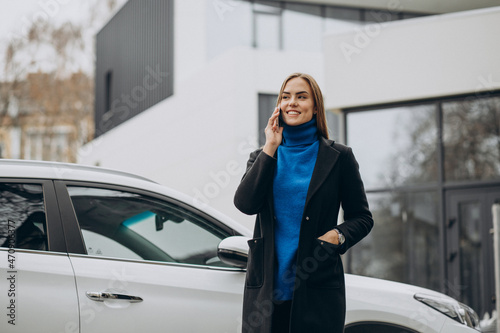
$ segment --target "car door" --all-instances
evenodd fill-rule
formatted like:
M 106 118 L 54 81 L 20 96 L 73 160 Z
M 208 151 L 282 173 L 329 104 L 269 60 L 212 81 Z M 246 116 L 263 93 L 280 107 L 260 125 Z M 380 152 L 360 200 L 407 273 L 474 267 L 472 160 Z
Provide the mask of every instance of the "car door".
M 232 231 L 185 205 L 157 194 L 120 187 L 71 182 L 67 183 L 60 182 L 56 187 L 62 204 L 72 208 L 72 214 L 67 213 L 62 215 L 66 220 L 76 219 L 80 240 L 73 236 L 70 257 L 75 273 L 79 299 L 81 327 L 81 333 L 110 331 L 123 332 L 156 332 L 160 331 L 183 332 L 237 332 L 241 324 L 242 294 L 244 271 L 229 267 L 218 260 L 216 252 L 217 244 L 225 237 L 232 235 Z M 77 247 L 78 241 L 83 245 L 82 250 Z
M 78 304 L 74 276 L 70 261 L 66 252 L 60 219 L 52 181 L 31 179 L 27 180 L 2 178 L 0 182 L 0 301 L 1 314 L 0 332 L 79 332 Z

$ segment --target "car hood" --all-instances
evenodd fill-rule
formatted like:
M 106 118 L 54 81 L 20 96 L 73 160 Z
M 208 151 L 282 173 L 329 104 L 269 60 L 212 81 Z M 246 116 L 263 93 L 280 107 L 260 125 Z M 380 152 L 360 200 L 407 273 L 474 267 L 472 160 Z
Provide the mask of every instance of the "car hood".
M 381 293 L 392 294 L 401 294 L 413 297 L 416 293 L 420 293 L 453 299 L 452 298 L 444 294 L 425 288 L 403 283 L 380 279 L 350 274 L 346 274 L 346 285 L 348 286 L 347 291 L 352 290 L 357 290 L 365 292 L 368 294 L 373 291 L 377 294 Z

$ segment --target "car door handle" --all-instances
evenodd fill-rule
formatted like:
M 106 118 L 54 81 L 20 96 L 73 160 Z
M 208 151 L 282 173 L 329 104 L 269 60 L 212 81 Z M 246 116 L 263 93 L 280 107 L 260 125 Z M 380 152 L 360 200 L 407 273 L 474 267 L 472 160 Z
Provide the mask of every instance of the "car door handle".
M 123 300 L 132 303 L 142 302 L 143 300 L 141 297 L 129 295 L 122 294 L 118 294 L 106 292 L 86 292 L 86 296 L 90 299 L 94 301 L 97 301 L 102 302 L 106 300 Z

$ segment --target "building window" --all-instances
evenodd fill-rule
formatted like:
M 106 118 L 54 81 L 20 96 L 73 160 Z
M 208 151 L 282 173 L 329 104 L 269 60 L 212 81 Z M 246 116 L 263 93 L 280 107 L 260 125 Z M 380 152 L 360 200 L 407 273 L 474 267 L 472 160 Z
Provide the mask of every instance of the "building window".
M 321 52 L 323 35 L 327 33 L 337 33 L 352 30 L 370 22 L 385 22 L 395 20 L 422 16 L 421 14 L 385 11 L 381 10 L 371 10 L 360 8 L 298 3 L 294 1 L 258 0 L 247 0 L 243 1 L 232 1 L 222 9 L 215 4 L 209 6 L 207 21 L 207 37 L 208 41 L 207 48 L 208 59 L 212 59 L 230 49 L 237 47 L 252 47 L 260 49 L 312 52 Z
M 60 132 L 53 134 L 51 142 L 50 156 L 50 160 L 54 161 L 69 162 L 70 139 L 68 133 L 64 132 Z
M 414 330 L 404 327 L 387 323 L 367 322 L 360 322 L 349 325 L 346 326 L 345 333 L 363 333 L 367 332 L 374 333 L 417 333 Z
M 325 110 L 327 123 L 329 138 L 330 139 L 336 141 L 340 141 L 341 139 L 340 133 L 341 127 L 341 115 L 327 110 Z
M 351 146 L 359 163 L 369 202 L 377 227 L 352 250 L 347 260 L 347 271 L 354 273 L 408 283 L 446 292 L 462 301 L 476 306 L 481 315 L 486 311 L 490 311 L 489 295 L 492 272 L 484 267 L 491 267 L 493 259 L 484 255 L 491 246 L 491 236 L 483 230 L 490 230 L 491 218 L 480 218 L 481 214 L 485 217 L 500 190 L 500 97 L 497 93 L 480 97 L 450 98 L 417 104 L 413 103 L 394 107 L 375 107 L 371 109 L 346 110 L 345 115 L 347 144 Z M 484 286 L 484 291 L 478 299 L 476 291 Z M 471 266 L 477 271 L 470 274 Z M 485 261 L 481 265 L 478 258 Z
M 350 273 L 380 278 L 417 285 L 436 290 L 440 289 L 439 268 L 439 203 L 437 191 L 418 191 L 405 193 L 394 192 L 369 193 L 368 198 L 373 215 L 377 225 L 368 236 L 351 250 L 351 255 L 355 258 L 350 265 Z
M 269 49 L 278 50 L 282 49 L 282 26 L 281 9 L 271 6 L 267 6 L 258 4 L 254 4 L 253 12 L 254 14 L 254 39 L 253 43 L 254 47 L 261 49 Z
M 108 189 L 84 187 L 67 187 L 80 226 L 87 253 L 92 256 L 120 258 L 124 259 L 161 261 L 206 266 L 218 266 L 227 267 L 217 256 L 217 246 L 221 240 L 229 236 L 226 232 L 215 227 L 203 218 L 175 204 L 139 194 Z
M 445 157 L 444 163 L 446 181 L 485 180 L 500 179 L 500 97 L 493 98 L 473 98 L 460 101 L 446 102 L 442 104 L 443 114 L 443 140 Z
M 265 143 L 265 135 L 264 130 L 267 125 L 269 119 L 276 106 L 278 95 L 276 94 L 258 94 L 258 134 L 259 146 L 263 146 Z
M 391 188 L 404 185 L 434 182 L 438 181 L 437 148 L 438 133 L 437 128 L 437 110 L 434 104 L 407 106 L 375 110 L 368 112 L 357 112 L 349 113 L 347 119 L 347 142 L 352 147 L 360 165 L 360 172 L 367 189 L 384 188 Z
M 361 14 L 363 12 L 359 9 L 339 7 L 326 7 L 325 10 L 325 17 L 329 19 L 352 22 L 362 22 L 362 18 Z
M 112 71 L 107 71 L 105 77 L 105 108 L 106 112 L 111 110 L 112 90 Z
M 25 148 L 25 159 L 34 160 L 42 160 L 43 146 L 44 136 L 39 132 L 28 132 L 27 137 Z
M 71 132 L 70 128 L 60 127 L 50 129 L 50 131 L 33 129 L 28 131 L 26 135 L 26 141 L 24 145 L 24 158 L 32 160 L 42 160 L 51 161 L 68 162 L 72 161 L 71 156 L 72 152 L 71 143 L 71 138 L 70 136 Z
M 324 28 L 322 14 L 322 7 L 313 5 L 294 4 L 286 3 L 283 15 L 283 28 L 284 32 L 283 37 L 283 48 L 288 51 L 315 52 L 320 52 L 322 49 L 322 44 Z
M 374 10 L 358 8 L 302 4 L 284 1 L 277 3 L 273 1 L 256 1 L 253 3 L 254 29 L 253 47 L 264 49 L 287 50 L 297 51 L 320 52 L 322 48 L 322 37 L 324 33 L 346 31 L 367 23 L 380 23 L 422 16 L 421 14 L 405 13 L 398 11 Z

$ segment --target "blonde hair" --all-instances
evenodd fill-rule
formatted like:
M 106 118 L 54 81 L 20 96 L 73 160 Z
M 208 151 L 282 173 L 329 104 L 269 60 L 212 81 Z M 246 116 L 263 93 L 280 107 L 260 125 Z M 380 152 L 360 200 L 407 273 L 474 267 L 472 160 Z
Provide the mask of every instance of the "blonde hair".
M 296 72 L 291 74 L 283 81 L 278 97 L 277 101 L 276 106 L 279 107 L 281 102 L 284 89 L 286 85 L 291 79 L 296 78 L 301 78 L 305 80 L 309 85 L 311 89 L 313 97 L 317 120 L 317 128 L 320 135 L 327 139 L 329 138 L 325 111 L 322 93 L 320 88 L 316 81 L 313 77 L 308 74 Z

